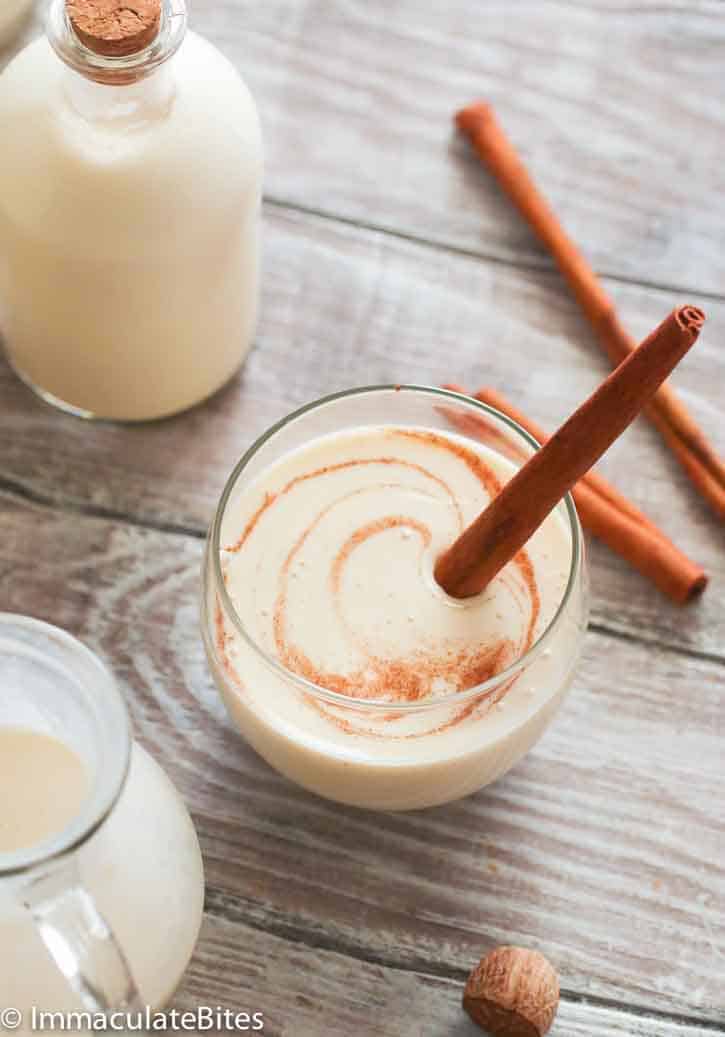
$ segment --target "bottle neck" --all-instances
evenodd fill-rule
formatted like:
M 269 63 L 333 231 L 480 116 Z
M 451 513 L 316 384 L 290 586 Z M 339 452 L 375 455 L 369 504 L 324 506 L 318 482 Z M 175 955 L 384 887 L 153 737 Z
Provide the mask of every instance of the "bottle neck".
M 94 85 L 100 85 L 124 92 L 151 77 L 161 82 L 163 77 L 154 75 L 177 51 L 185 35 L 187 19 L 185 0 L 163 0 L 158 33 L 148 46 L 135 53 L 122 56 L 108 56 L 96 53 L 83 44 L 74 31 L 67 13 L 65 0 L 52 0 L 46 18 L 46 32 L 49 41 L 56 53 L 69 69 Z M 86 91 L 87 98 L 92 96 L 93 91 Z M 79 97 L 84 91 L 78 90 Z M 126 105 L 131 100 L 127 96 Z
M 171 106 L 174 89 L 174 82 L 171 66 L 164 65 L 145 77 L 122 85 L 102 83 L 80 76 L 76 71 L 67 68 L 63 70 L 62 89 L 65 103 L 83 120 L 98 127 L 119 128 L 125 131 L 144 127 L 165 115 Z

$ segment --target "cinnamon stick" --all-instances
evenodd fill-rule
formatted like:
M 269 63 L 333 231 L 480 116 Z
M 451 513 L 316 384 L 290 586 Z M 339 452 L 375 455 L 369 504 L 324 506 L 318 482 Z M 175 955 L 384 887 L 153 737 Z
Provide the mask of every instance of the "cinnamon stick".
M 492 502 L 437 561 L 435 571 L 437 581 L 453 597 L 467 597 L 480 592 L 524 545 L 553 508 L 627 427 L 652 397 L 660 385 L 695 342 L 705 318 L 702 311 L 691 305 L 673 311 L 610 375 L 541 448 L 523 465 Z
M 589 470 L 571 490 L 583 526 L 593 535 L 602 541 L 651 581 L 676 604 L 684 604 L 699 595 L 707 586 L 708 578 L 702 567 L 688 557 L 648 517 L 597 473 Z M 542 430 L 498 392 L 491 388 L 485 387 L 470 395 L 513 419 L 542 445 L 548 438 Z M 468 395 L 465 389 L 457 385 L 449 384 L 444 387 Z M 476 433 L 469 427 L 468 434 Z
M 636 343 L 620 323 L 613 304 L 588 262 L 566 233 L 533 181 L 498 121 L 490 105 L 479 101 L 458 112 L 455 123 L 470 139 L 477 153 L 553 257 L 613 364 L 617 364 L 636 347 Z M 707 500 L 721 518 L 725 518 L 725 463 L 717 454 L 671 387 L 661 386 L 646 411 L 702 496 Z

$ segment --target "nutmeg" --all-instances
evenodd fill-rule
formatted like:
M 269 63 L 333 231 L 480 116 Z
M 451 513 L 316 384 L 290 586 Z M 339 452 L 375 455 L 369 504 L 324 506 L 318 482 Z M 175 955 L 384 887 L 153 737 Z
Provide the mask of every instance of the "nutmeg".
M 473 1020 L 494 1037 L 543 1037 L 551 1027 L 558 1008 L 560 990 L 557 973 L 545 957 L 538 952 L 516 947 L 499 947 L 482 959 L 469 976 L 463 996 L 463 1006 Z

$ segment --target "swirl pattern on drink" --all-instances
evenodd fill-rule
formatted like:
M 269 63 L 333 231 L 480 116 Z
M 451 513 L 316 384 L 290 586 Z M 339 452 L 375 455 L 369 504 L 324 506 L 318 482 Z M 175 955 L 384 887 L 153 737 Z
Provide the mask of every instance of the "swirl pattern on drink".
M 410 738 L 432 733 L 429 724 L 411 723 L 404 706 L 450 699 L 452 707 L 443 719 L 437 714 L 433 729 L 442 731 L 487 711 L 506 694 L 515 679 L 456 705 L 455 697 L 502 672 L 524 654 L 550 620 L 561 598 L 563 570 L 553 582 L 546 558 L 552 531 L 532 540 L 483 595 L 462 602 L 449 599 L 433 580 L 433 562 L 515 470 L 505 459 L 458 436 L 416 428 L 376 426 L 319 438 L 273 464 L 227 511 L 223 532 L 222 568 L 228 595 L 249 638 L 290 672 L 354 702 L 307 695 L 307 705 L 340 731 L 389 738 Z M 243 689 L 245 675 L 237 664 L 238 636 L 217 607 L 216 644 L 229 673 Z M 375 724 L 355 709 L 356 702 L 390 704 Z M 542 594 L 541 569 L 547 571 Z

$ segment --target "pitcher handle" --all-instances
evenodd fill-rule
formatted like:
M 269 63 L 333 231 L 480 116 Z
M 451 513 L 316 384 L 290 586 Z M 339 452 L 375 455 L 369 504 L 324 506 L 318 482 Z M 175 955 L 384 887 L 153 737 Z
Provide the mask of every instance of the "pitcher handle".
M 19 891 L 24 906 L 30 913 L 48 953 L 87 1011 L 107 1013 L 111 1011 L 138 1012 L 143 1010 L 141 999 L 126 958 L 110 927 L 81 881 L 75 856 L 65 858 L 35 872 Z

